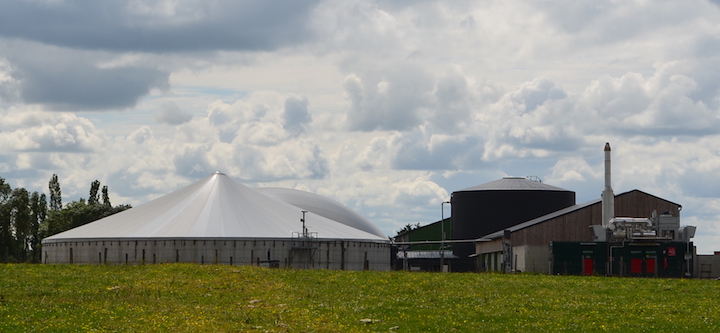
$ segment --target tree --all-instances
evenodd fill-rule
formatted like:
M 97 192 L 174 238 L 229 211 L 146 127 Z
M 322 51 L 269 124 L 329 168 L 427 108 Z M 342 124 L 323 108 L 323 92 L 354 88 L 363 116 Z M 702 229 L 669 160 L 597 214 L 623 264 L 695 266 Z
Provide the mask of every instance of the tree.
M 12 190 L 9 184 L 6 183 L 4 178 L 0 177 L 0 204 L 4 204 L 7 200 Z
M 0 258 L 2 258 L 2 262 L 8 262 L 10 258 L 10 251 L 14 246 L 14 239 L 12 229 L 12 225 L 10 213 L 10 206 L 8 202 L 12 190 L 9 184 L 6 183 L 4 178 L 0 177 Z
M 31 227 L 31 214 L 29 192 L 23 188 L 17 188 L 12 191 L 9 202 L 11 222 L 11 227 L 14 232 L 14 240 L 11 246 L 11 252 L 17 261 L 24 262 L 27 260 L 27 255 L 30 249 Z
M 132 207 L 129 205 L 121 205 L 113 207 L 110 202 L 108 186 L 102 186 L 102 202 L 100 202 L 100 196 L 98 192 L 101 184 L 97 179 L 91 183 L 88 200 L 81 199 L 68 203 L 65 207 L 58 211 L 51 211 L 48 215 L 41 233 L 44 237 L 50 236 L 97 220 L 127 209 Z
M 30 230 L 30 237 L 29 242 L 31 251 L 30 254 L 30 262 L 41 262 L 41 240 L 42 240 L 40 228 L 44 223 L 47 216 L 47 201 L 45 193 L 40 194 L 37 192 L 33 192 L 30 198 L 31 217 Z
M 60 185 L 58 180 L 58 176 L 55 174 L 53 174 L 49 183 L 49 192 L 50 200 L 49 207 L 51 211 L 60 211 L 62 208 L 62 201 Z
M 420 227 L 420 223 L 413 224 L 409 223 L 401 229 L 397 231 L 398 236 L 399 235 L 419 228 Z
M 102 189 L 102 204 L 107 206 L 111 206 L 110 200 L 109 198 L 108 187 L 106 184 Z
M 89 195 L 87 203 L 90 205 L 93 205 L 99 203 L 99 197 L 100 183 L 97 179 L 91 183 L 91 185 Z
M 45 237 L 49 236 L 80 226 L 117 213 L 132 207 L 129 205 L 120 205 L 113 207 L 108 205 L 96 204 L 92 205 L 88 204 L 82 199 L 68 203 L 61 211 L 49 215 L 47 219 L 47 224 L 48 228 Z

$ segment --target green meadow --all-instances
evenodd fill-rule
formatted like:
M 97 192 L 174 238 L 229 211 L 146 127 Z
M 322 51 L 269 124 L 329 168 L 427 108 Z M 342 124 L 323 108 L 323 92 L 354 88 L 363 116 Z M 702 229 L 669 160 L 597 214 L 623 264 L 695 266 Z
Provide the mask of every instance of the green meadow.
M 0 331 L 5 332 L 368 332 L 548 332 L 569 331 L 592 332 L 720 332 L 720 281 L 708 280 L 578 277 L 514 274 L 441 273 L 304 270 L 290 270 L 240 266 L 177 264 L 129 266 L 0 264 Z

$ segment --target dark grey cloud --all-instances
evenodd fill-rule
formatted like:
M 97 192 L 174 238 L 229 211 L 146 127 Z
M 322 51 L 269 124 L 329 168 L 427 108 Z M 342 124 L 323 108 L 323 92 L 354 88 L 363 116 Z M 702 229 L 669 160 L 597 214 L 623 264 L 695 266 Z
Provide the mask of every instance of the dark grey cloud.
M 17 69 L 12 73 L 21 99 L 28 104 L 40 104 L 51 110 L 71 111 L 84 110 L 94 110 L 123 109 L 135 106 L 139 98 L 145 95 L 153 88 L 167 89 L 168 85 L 169 72 L 151 68 L 133 67 L 100 68 L 79 60 L 55 58 L 49 59 L 45 62 L 38 61 L 28 62 L 21 60 L 17 65 Z
M 192 119 L 192 115 L 188 112 L 181 110 L 179 106 L 173 102 L 166 102 L 161 105 L 161 110 L 157 111 L 154 116 L 157 122 L 162 123 L 173 125 L 179 125 L 187 122 Z
M 269 50 L 307 40 L 311 34 L 308 24 L 308 17 L 318 1 L 245 0 L 239 1 L 183 1 L 179 2 L 153 1 L 86 1 L 69 0 L 65 1 L 26 1 L 0 2 L 0 37 L 26 40 L 76 49 L 152 52 L 168 52 L 208 50 Z
M 709 2 L 715 5 L 720 7 L 720 0 L 709 0 Z

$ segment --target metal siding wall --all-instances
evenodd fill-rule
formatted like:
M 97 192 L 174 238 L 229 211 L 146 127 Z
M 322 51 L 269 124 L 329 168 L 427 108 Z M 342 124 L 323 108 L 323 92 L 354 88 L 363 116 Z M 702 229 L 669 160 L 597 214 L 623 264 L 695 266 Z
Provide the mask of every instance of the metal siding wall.
M 151 240 L 131 241 L 110 241 L 62 242 L 43 245 L 43 262 L 50 264 L 66 264 L 71 262 L 69 253 L 71 248 L 73 252 L 72 263 L 97 264 L 101 261 L 110 264 L 125 264 L 127 259 L 127 264 L 152 264 L 154 259 L 156 263 L 175 263 L 178 255 L 181 262 L 212 264 L 230 264 L 231 258 L 233 265 L 256 265 L 258 257 L 261 261 L 267 261 L 268 249 L 270 253 L 270 259 L 279 261 L 280 267 L 285 267 L 293 244 L 292 240 L 283 239 L 271 240 L 230 240 L 226 239 L 208 240 L 169 240 Z M 373 270 L 390 270 L 390 244 L 356 241 L 345 241 L 345 254 L 344 265 L 346 270 L 361 270 L 365 268 L 365 260 L 367 252 L 368 269 Z M 316 241 L 317 249 L 310 266 L 319 269 L 342 269 L 342 252 L 341 241 Z M 107 261 L 105 261 L 105 248 L 107 248 Z M 141 256 L 145 249 L 145 261 Z
M 602 206 L 600 202 L 592 205 L 523 229 L 513 233 L 521 236 L 513 237 L 514 245 L 546 246 L 551 241 L 571 241 L 588 242 L 592 241 L 592 236 L 589 230 L 589 225 L 601 224 Z M 654 209 L 660 214 L 667 210 L 676 217 L 678 213 L 678 205 L 643 192 L 636 190 L 616 196 L 615 201 L 616 216 L 637 217 L 651 217 Z
M 637 217 L 652 217 L 652 211 L 656 210 L 658 214 L 662 214 L 665 211 L 669 211 L 673 216 L 677 216 L 679 205 L 673 203 L 663 199 L 635 190 L 620 196 L 616 196 L 615 202 L 616 216 Z

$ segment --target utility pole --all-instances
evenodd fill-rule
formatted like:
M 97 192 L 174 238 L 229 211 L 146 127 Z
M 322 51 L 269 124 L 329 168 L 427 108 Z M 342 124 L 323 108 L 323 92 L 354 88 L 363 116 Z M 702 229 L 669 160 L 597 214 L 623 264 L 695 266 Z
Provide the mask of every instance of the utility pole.
M 449 204 L 452 202 L 448 201 L 445 201 L 441 202 L 441 236 L 440 257 L 440 268 L 441 272 L 444 272 L 444 257 L 445 249 L 444 251 L 445 245 L 444 246 L 445 238 L 444 217 L 444 204 Z
M 301 218 L 302 226 L 302 234 L 304 238 L 308 238 L 308 234 L 306 226 L 306 213 L 309 211 L 303 210 L 302 211 L 302 215 L 303 217 Z

